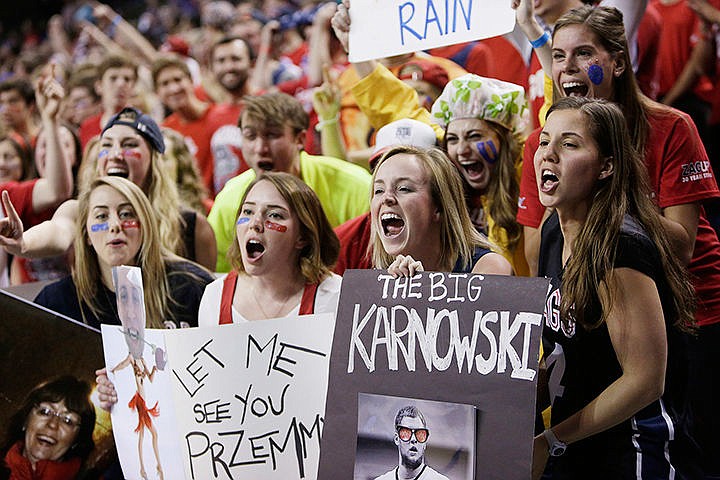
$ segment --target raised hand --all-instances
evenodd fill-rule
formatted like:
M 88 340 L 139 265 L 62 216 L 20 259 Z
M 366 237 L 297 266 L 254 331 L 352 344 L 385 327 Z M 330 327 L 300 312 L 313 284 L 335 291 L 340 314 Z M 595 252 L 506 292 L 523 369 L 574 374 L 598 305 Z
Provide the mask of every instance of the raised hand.
M 49 70 L 42 74 L 35 86 L 35 94 L 36 102 L 42 118 L 56 120 L 59 113 L 60 107 L 65 95 L 64 89 L 55 77 L 55 64 L 51 62 Z
M 711 24 L 720 23 L 720 11 L 711 4 L 706 0 L 688 0 L 687 4 L 702 20 Z
M 344 48 L 345 52 L 350 52 L 348 47 L 349 43 L 350 17 L 349 15 L 350 1 L 348 0 L 343 0 L 343 2 L 337 6 L 337 9 L 331 20 L 331 24 L 336 36 L 339 40 Z
M 314 109 L 319 117 L 320 121 L 327 121 L 337 118 L 340 109 L 341 91 L 337 79 L 330 73 L 328 65 L 323 65 L 323 84 L 314 90 L 312 100 Z
M 515 11 L 516 18 L 516 22 L 521 26 L 529 24 L 533 19 L 535 14 L 534 11 L 534 0 L 511 0 L 511 6 Z
M 316 12 L 313 22 L 315 24 L 328 26 L 336 11 L 338 6 L 335 2 L 327 2 L 320 7 Z
M 23 225 L 10 199 L 7 191 L 2 191 L 2 206 L 6 216 L 5 218 L 0 219 L 0 245 L 10 254 L 18 256 L 22 255 L 23 237 Z

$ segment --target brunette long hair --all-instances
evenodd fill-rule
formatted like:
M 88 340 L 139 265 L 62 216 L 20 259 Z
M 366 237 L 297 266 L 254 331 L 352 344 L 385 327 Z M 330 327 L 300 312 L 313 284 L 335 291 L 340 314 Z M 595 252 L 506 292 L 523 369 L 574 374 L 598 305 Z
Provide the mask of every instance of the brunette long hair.
M 638 222 L 658 249 L 664 276 L 669 286 L 671 297 L 664 300 L 670 311 L 665 311 L 665 316 L 681 329 L 689 329 L 694 322 L 694 291 L 688 279 L 686 270 L 672 250 L 661 222 L 660 215 L 651 199 L 649 179 L 641 158 L 632 145 L 624 115 L 618 106 L 604 100 L 574 97 L 567 97 L 559 100 L 548 110 L 548 118 L 556 111 L 577 110 L 585 117 L 588 130 L 602 158 L 612 158 L 613 172 L 610 176 L 597 182 L 593 200 L 586 219 L 572 247 L 573 252 L 565 267 L 562 286 L 561 316 L 565 321 L 570 318 L 587 328 L 594 328 L 602 324 L 611 310 L 613 299 L 599 295 L 600 287 L 612 271 L 621 228 L 627 214 Z M 592 323 L 588 317 L 589 311 L 602 311 L 599 321 Z

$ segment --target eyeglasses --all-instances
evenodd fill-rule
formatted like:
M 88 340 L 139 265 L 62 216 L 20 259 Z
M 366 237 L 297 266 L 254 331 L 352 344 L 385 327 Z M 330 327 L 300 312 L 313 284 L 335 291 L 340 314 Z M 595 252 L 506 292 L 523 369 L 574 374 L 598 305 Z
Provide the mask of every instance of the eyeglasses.
M 416 440 L 420 443 L 425 443 L 429 436 L 429 430 L 425 428 L 415 429 L 399 426 L 401 427 L 397 427 L 397 433 L 401 441 L 408 442 L 411 438 L 413 434 Z
M 49 421 L 51 417 L 56 417 L 60 422 L 60 424 L 72 429 L 77 428 L 81 425 L 81 421 L 76 414 L 67 412 L 65 413 L 60 413 L 55 411 L 49 407 L 41 405 L 37 405 L 33 411 L 36 416 Z

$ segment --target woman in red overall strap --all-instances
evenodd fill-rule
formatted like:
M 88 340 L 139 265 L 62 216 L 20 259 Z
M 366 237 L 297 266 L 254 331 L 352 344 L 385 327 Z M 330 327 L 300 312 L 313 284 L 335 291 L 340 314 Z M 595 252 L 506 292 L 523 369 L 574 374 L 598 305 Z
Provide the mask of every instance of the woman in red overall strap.
M 268 172 L 256 179 L 246 191 L 236 217 L 235 238 L 227 254 L 233 269 L 230 273 L 207 286 L 200 305 L 199 326 L 204 326 L 336 311 L 341 282 L 341 278 L 330 271 L 338 257 L 339 243 L 316 195 L 303 181 L 291 174 Z

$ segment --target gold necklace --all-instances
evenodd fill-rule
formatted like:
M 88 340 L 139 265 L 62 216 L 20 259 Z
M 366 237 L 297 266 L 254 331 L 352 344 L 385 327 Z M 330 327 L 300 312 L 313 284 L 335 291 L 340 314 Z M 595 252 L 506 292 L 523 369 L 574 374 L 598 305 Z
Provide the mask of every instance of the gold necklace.
M 287 304 L 293 297 L 297 295 L 297 292 L 291 293 L 285 300 L 279 308 L 275 310 L 275 312 L 272 316 L 267 314 L 267 313 L 262 306 L 261 302 L 259 302 L 255 289 L 255 285 L 251 285 L 251 289 L 254 301 L 263 315 L 265 319 L 277 318 L 279 314 L 283 311 Z

